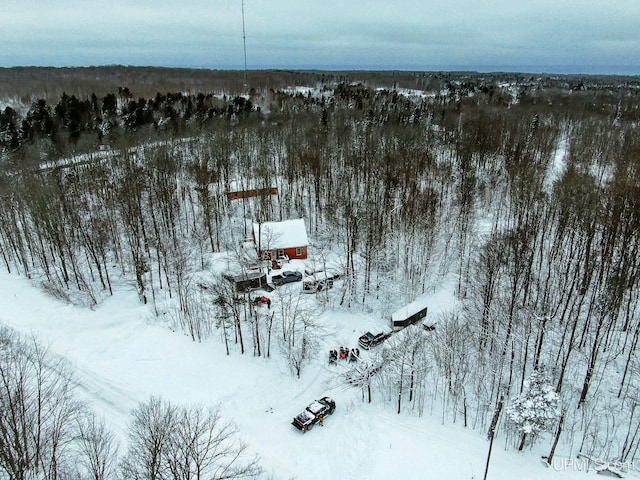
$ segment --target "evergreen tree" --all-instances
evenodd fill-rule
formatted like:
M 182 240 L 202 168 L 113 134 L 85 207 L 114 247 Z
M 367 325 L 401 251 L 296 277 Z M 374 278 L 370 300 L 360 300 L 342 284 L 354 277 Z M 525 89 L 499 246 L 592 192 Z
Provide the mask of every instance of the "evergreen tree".
M 108 93 L 103 99 L 102 112 L 106 115 L 115 115 L 117 112 L 117 101 L 116 96 L 112 93 Z
M 0 150 L 7 148 L 11 150 L 14 150 L 18 148 L 20 144 L 20 139 L 18 127 L 19 119 L 17 112 L 7 105 L 2 113 L 0 111 Z
M 23 137 L 32 141 L 38 136 L 54 140 L 56 131 L 55 123 L 52 117 L 51 110 L 45 99 L 37 99 L 32 105 L 25 118 L 22 123 L 22 127 Z
M 543 431 L 547 431 L 552 428 L 559 415 L 559 397 L 550 383 L 543 366 L 542 366 L 532 372 L 528 380 L 524 381 L 524 389 L 514 400 L 512 406 L 507 409 L 507 414 L 521 435 L 518 451 L 523 449 L 528 434 L 534 442 L 536 435 Z

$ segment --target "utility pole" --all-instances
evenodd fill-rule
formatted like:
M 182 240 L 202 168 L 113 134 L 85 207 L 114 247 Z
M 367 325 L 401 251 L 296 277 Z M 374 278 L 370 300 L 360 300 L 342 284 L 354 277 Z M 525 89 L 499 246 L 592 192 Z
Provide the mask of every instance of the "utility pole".
M 244 60 L 244 85 L 245 93 L 247 90 L 247 65 L 246 42 L 246 32 L 245 27 L 244 4 L 244 0 L 242 0 L 242 15 L 243 37 Z
M 489 447 L 488 451 L 487 458 L 483 480 L 487 480 L 488 471 L 494 438 L 495 432 L 499 417 L 501 411 L 503 407 L 504 396 L 501 395 L 497 406 L 493 416 L 488 434 L 489 443 Z

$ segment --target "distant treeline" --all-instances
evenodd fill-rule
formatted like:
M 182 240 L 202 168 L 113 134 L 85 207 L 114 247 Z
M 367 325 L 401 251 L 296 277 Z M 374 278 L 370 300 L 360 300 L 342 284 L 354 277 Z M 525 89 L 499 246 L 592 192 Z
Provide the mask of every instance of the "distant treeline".
M 123 141 L 120 135 L 126 135 L 128 143 L 192 134 L 216 119 L 238 121 L 238 114 L 247 119 L 252 111 L 260 119 L 263 107 L 271 115 L 320 106 L 326 119 L 328 109 L 341 105 L 368 110 L 369 117 L 373 117 L 381 93 L 390 92 L 413 92 L 423 106 L 428 103 L 432 114 L 442 106 L 439 120 L 444 123 L 449 110 L 459 115 L 462 108 L 472 105 L 533 107 L 541 111 L 548 107 L 571 117 L 586 112 L 601 115 L 624 115 L 628 121 L 639 116 L 637 97 L 640 91 L 639 77 L 543 75 L 508 73 L 481 74 L 473 72 L 389 72 L 248 71 L 249 86 L 243 84 L 244 72 L 170 68 L 112 66 L 108 67 L 60 68 L 27 67 L 0 69 L 0 156 L 17 160 L 58 158 L 77 153 L 95 151 L 100 145 Z M 309 87 L 323 93 L 311 95 Z
M 199 93 L 195 95 L 176 93 L 158 93 L 149 100 L 143 97 L 133 98 L 128 87 L 118 89 L 117 94 L 109 93 L 100 98 L 94 93 L 83 99 L 64 93 L 54 105 L 50 104 L 43 97 L 34 101 L 23 116 L 8 105 L 0 114 L 0 148 L 6 152 L 16 152 L 23 144 L 34 144 L 41 140 L 47 140 L 57 145 L 59 153 L 63 154 L 68 150 L 64 148 L 67 142 L 76 143 L 82 134 L 92 133 L 90 144 L 95 142 L 102 143 L 105 136 L 121 131 L 134 132 L 144 126 L 151 125 L 156 128 L 167 127 L 175 130 L 182 123 L 193 119 L 201 124 L 217 116 L 239 114 L 251 112 L 253 108 L 251 100 L 241 96 L 230 97 Z
M 24 67 L 0 68 L 0 99 L 15 98 L 28 104 L 37 98 L 56 99 L 64 93 L 82 98 L 94 93 L 100 97 L 112 92 L 118 87 L 127 86 L 138 96 L 149 98 L 160 92 L 223 92 L 229 95 L 237 95 L 246 91 L 244 71 L 228 70 L 121 66 L 55 67 Z M 604 75 L 575 75 L 512 73 L 503 72 L 489 73 L 433 71 L 339 71 L 307 70 L 249 70 L 246 75 L 248 87 L 258 90 L 281 89 L 294 86 L 343 83 L 361 83 L 376 87 L 432 90 L 442 83 L 469 80 L 485 82 L 504 82 L 519 83 L 537 81 L 546 87 L 574 87 L 580 85 L 618 86 L 640 87 L 640 77 Z

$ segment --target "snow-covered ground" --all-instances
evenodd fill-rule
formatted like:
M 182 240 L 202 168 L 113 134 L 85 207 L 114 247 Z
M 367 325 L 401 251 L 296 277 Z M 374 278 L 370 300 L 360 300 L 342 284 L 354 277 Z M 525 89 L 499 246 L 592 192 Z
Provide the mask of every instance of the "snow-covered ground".
M 398 415 L 379 398 L 370 404 L 362 402 L 359 390 L 335 386 L 335 367 L 328 366 L 327 351 L 340 345 L 356 346 L 357 338 L 363 331 L 383 329 L 389 325 L 385 320 L 371 315 L 326 310 L 321 317 L 330 332 L 316 358 L 297 380 L 278 355 L 266 358 L 234 353 L 226 356 L 223 342 L 215 335 L 203 343 L 194 343 L 187 336 L 171 330 L 153 319 L 150 307 L 141 305 L 135 292 L 124 283 L 95 310 L 66 305 L 44 294 L 23 277 L 2 272 L 0 276 L 0 323 L 37 338 L 53 354 L 67 359 L 75 371 L 79 395 L 90 402 L 95 411 L 105 417 L 113 430 L 124 443 L 130 410 L 154 394 L 179 404 L 220 404 L 224 414 L 238 425 L 242 437 L 260 457 L 262 465 L 277 478 L 320 479 L 481 479 L 484 474 L 488 444 L 483 432 L 441 422 L 437 415 L 416 416 L 409 412 Z M 538 458 L 547 451 L 535 449 L 519 453 L 505 447 L 504 437 L 498 436 L 494 444 L 488 479 L 584 479 L 581 463 L 558 456 L 552 468 L 545 468 Z M 324 395 L 333 397 L 337 405 L 336 412 L 325 420 L 325 425 L 303 435 L 289 423 L 310 402 Z M 430 314 L 451 304 L 453 298 L 444 290 L 427 297 Z M 282 288 L 300 288 L 299 282 Z
M 559 141 L 546 173 L 545 177 L 544 186 L 545 191 L 551 194 L 554 183 L 560 180 L 566 169 L 568 150 L 568 143 L 567 139 L 564 135 Z

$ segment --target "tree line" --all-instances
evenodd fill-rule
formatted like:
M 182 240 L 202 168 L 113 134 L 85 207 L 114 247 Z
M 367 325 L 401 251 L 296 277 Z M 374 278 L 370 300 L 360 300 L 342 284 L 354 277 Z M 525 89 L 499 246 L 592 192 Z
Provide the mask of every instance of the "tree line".
M 145 137 L 151 132 L 159 134 L 168 129 L 173 132 L 183 130 L 186 123 L 192 129 L 218 116 L 230 117 L 251 112 L 253 108 L 251 100 L 241 96 L 229 97 L 225 95 L 215 96 L 211 93 L 186 94 L 180 93 L 158 93 L 152 98 L 134 97 L 128 87 L 120 87 L 117 93 L 108 93 L 100 98 L 93 92 L 89 97 L 81 98 L 63 93 L 56 103 L 50 104 L 44 97 L 34 100 L 25 113 L 21 114 L 9 105 L 0 112 L 0 151 L 5 153 L 13 152 L 12 159 L 24 162 L 29 160 L 29 155 L 45 146 L 56 156 L 66 155 L 78 151 L 86 151 L 112 141 L 125 132 L 130 136 L 140 135 L 140 130 L 147 130 Z

